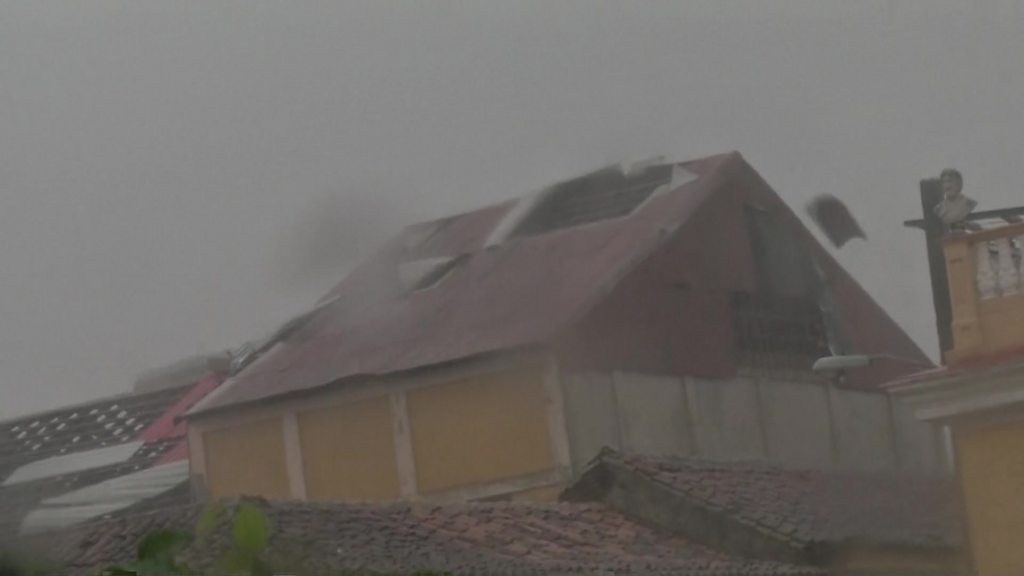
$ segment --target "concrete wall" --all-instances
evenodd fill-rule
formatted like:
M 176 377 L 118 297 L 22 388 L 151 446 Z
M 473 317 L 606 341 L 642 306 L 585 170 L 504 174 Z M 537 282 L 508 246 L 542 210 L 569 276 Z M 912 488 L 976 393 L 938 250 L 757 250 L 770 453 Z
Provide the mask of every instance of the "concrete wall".
M 820 466 L 853 469 L 902 469 L 915 472 L 938 473 L 945 469 L 933 431 L 884 393 L 832 388 L 824 381 L 805 377 L 786 380 L 749 375 L 727 380 L 667 377 L 617 372 L 564 374 L 562 378 L 570 452 L 574 472 L 580 472 L 604 445 L 629 453 L 690 455 L 721 460 L 764 459 L 798 467 Z
M 446 501 L 493 498 L 548 498 L 606 446 L 630 453 L 692 455 L 721 460 L 766 459 L 796 466 L 833 466 L 863 469 L 901 467 L 919 472 L 943 469 L 935 436 L 898 404 L 891 407 L 885 394 L 830 389 L 823 381 L 781 381 L 748 375 L 724 381 L 617 372 L 559 375 L 551 362 L 515 359 L 445 368 L 412 378 L 389 379 L 195 422 L 188 430 L 193 473 L 203 477 L 213 497 L 247 494 L 320 500 L 367 501 L 413 498 Z
M 689 410 L 685 416 L 691 419 L 695 439 L 694 454 L 723 460 L 739 459 L 761 459 L 765 457 L 765 445 L 756 382 L 742 377 L 732 380 L 708 380 L 691 378 L 686 381 Z
M 898 399 L 890 398 L 891 406 L 896 433 L 898 458 L 901 468 L 910 471 L 949 471 L 952 463 L 946 452 L 940 429 L 935 425 L 919 420 L 914 416 L 912 408 Z
M 762 381 L 758 383 L 765 438 L 766 454 L 769 459 L 787 464 L 810 467 L 835 464 L 836 460 L 833 450 L 827 386 L 819 382 Z
M 950 235 L 943 241 L 950 294 L 954 347 L 945 354 L 946 363 L 953 366 L 967 359 L 990 357 L 1001 353 L 1018 351 L 1024 344 L 1024 294 L 1019 292 L 1020 282 L 1001 277 L 1004 282 L 1009 281 L 1009 294 L 1001 296 L 991 280 L 986 281 L 978 255 L 979 248 L 985 251 L 996 249 L 1005 263 L 1012 259 L 1010 241 L 1024 235 L 1024 224 L 1014 224 L 987 230 L 983 233 L 968 235 Z M 985 297 L 979 290 L 979 285 L 986 285 L 994 291 Z
M 571 476 L 563 400 L 554 365 L 548 359 L 534 355 L 518 355 L 463 363 L 401 378 L 380 379 L 307 397 L 259 406 L 190 422 L 189 435 L 192 473 L 212 497 L 248 494 L 270 497 L 338 501 L 380 501 L 409 498 L 443 501 L 501 498 L 551 498 Z
M 564 400 L 565 418 L 573 472 L 577 475 L 604 446 L 622 450 L 622 441 L 616 397 L 611 374 L 601 373 L 562 374 L 561 381 Z
M 991 423 L 980 422 L 959 426 L 956 430 L 957 467 L 962 487 L 970 542 L 978 576 L 1024 574 L 1024 547 L 1020 546 L 1021 530 L 1024 525 L 1024 501 L 1021 497 L 1021 488 L 1024 480 L 1024 420 Z
M 297 415 L 306 492 L 307 497 L 313 500 L 380 501 L 397 499 L 400 494 L 400 484 L 396 456 L 390 404 L 387 396 L 302 412 Z
M 614 396 L 617 402 L 622 449 L 628 452 L 644 452 L 650 454 L 672 454 L 689 453 L 692 448 L 691 432 L 687 417 L 687 402 L 685 389 L 676 378 L 650 375 L 615 373 L 612 378 Z
M 891 400 L 888 395 L 833 388 L 830 395 L 832 415 L 835 423 L 834 431 L 838 463 L 843 466 L 858 469 L 894 469 L 898 467 L 898 445 L 893 412 L 890 407 Z M 906 443 L 911 452 L 927 452 L 933 450 L 927 443 L 914 446 L 910 443 Z
M 555 466 L 545 407 L 542 367 L 531 367 L 482 375 L 413 390 L 408 393 L 408 408 L 419 493 L 426 494 L 458 487 L 520 477 L 550 469 Z
M 287 498 L 289 494 L 289 484 L 286 468 L 282 420 L 278 418 L 269 418 L 245 423 L 238 426 L 209 431 L 203 434 L 206 459 L 205 464 L 208 494 L 213 498 L 220 498 L 244 495 L 258 495 L 270 498 Z

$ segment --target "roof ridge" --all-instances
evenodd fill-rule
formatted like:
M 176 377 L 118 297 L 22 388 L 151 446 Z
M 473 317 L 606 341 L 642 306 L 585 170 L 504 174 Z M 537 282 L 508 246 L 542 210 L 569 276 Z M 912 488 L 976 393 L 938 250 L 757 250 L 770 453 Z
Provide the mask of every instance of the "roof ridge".
M 838 478 L 856 478 L 885 480 L 902 479 L 911 479 L 942 484 L 942 479 L 926 474 L 903 470 L 836 468 L 819 468 L 790 465 L 766 459 L 755 459 L 719 460 L 697 456 L 668 454 L 664 455 L 648 454 L 619 455 L 626 462 L 644 463 L 644 461 L 666 463 L 694 464 L 706 469 L 725 470 L 738 472 L 755 470 L 790 475 L 810 474 Z
M 401 231 L 407 231 L 417 227 L 433 225 L 444 223 L 472 214 L 501 207 L 507 204 L 511 206 L 536 194 L 542 193 L 563 183 L 568 182 L 587 175 L 620 165 L 616 163 L 604 163 L 600 167 L 579 172 L 571 177 L 559 179 L 551 183 L 530 191 L 513 195 L 506 198 L 440 217 L 416 221 L 402 227 Z M 736 150 L 718 153 L 680 161 L 666 161 L 662 164 L 667 165 L 690 166 L 715 160 L 719 162 L 735 158 L 742 159 L 742 155 Z M 712 168 L 712 172 L 718 170 L 722 165 L 717 164 Z

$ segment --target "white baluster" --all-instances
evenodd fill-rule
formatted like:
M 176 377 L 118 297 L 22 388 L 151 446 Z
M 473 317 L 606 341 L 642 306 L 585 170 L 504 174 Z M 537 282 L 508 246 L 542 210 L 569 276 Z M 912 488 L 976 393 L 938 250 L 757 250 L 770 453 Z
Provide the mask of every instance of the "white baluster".
M 1011 258 L 1016 280 L 1016 293 L 1024 293 L 1024 269 L 1022 269 L 1022 248 L 1024 248 L 1024 236 L 1019 236 L 1012 239 L 1010 243 L 1011 251 Z
M 976 255 L 976 279 L 978 295 L 979 299 L 984 300 L 996 297 L 997 293 L 997 280 L 989 254 L 989 248 L 988 243 L 980 242 L 975 245 Z
M 1019 276 L 1013 260 L 1013 246 L 1011 242 L 1011 238 L 1007 237 L 995 241 L 997 252 L 999 291 L 1001 295 L 1006 296 L 1018 293 L 1019 289 Z

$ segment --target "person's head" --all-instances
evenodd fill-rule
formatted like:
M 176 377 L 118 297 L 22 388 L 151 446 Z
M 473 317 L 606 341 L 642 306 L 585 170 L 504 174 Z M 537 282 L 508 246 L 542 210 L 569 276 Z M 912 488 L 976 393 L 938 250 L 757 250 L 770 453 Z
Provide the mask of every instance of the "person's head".
M 941 172 L 940 179 L 944 197 L 954 197 L 958 195 L 962 192 L 963 182 L 963 178 L 959 171 L 951 168 L 947 168 Z

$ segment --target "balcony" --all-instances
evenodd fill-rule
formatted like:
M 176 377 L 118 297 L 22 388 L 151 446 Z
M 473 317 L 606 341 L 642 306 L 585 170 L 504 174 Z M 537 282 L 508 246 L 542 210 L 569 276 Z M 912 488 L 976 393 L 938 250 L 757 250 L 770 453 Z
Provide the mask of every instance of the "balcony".
M 956 233 L 947 237 L 944 242 L 952 315 L 953 348 L 946 355 L 946 363 L 953 365 L 967 360 L 1024 348 L 1024 273 L 1022 269 L 1022 249 L 1024 245 L 1024 224 L 1017 223 L 971 232 Z

